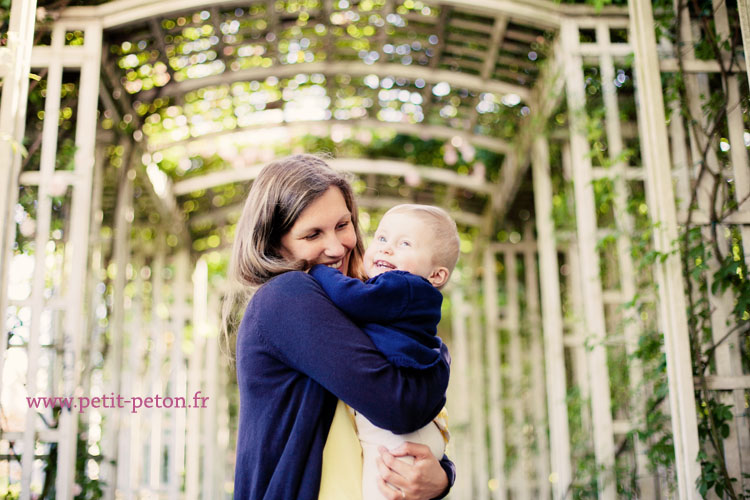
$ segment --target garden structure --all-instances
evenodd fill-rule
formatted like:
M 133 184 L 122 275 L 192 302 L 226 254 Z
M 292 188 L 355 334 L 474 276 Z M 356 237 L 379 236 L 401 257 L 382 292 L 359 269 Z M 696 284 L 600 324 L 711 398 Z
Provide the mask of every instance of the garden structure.
M 238 400 L 234 371 L 219 340 L 219 320 L 228 256 L 244 198 L 261 167 L 273 159 L 300 152 L 327 152 L 334 168 L 352 173 L 364 232 L 371 233 L 385 209 L 405 201 L 443 206 L 455 217 L 461 233 L 461 259 L 445 295 L 441 333 L 454 357 L 448 401 L 452 439 L 448 452 L 459 472 L 449 498 L 461 500 L 563 498 L 750 498 L 750 200 L 748 51 L 750 47 L 749 0 L 695 0 L 556 2 L 545 0 L 2 0 L 0 144 L 0 346 L 0 494 L 7 498 L 231 498 Z M 208 403 L 185 409 L 198 392 Z

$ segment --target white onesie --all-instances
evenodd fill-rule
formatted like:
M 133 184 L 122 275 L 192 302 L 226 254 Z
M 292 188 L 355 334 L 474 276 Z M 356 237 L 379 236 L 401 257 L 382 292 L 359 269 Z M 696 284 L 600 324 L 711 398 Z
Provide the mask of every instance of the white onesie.
M 379 456 L 378 447 L 383 446 L 389 450 L 393 450 L 407 441 L 419 444 L 427 445 L 432 453 L 438 460 L 442 459 L 449 436 L 445 420 L 445 409 L 433 421 L 424 427 L 412 433 L 398 435 L 384 429 L 377 427 L 361 414 L 355 412 L 355 419 L 358 436 L 360 440 L 363 452 L 362 490 L 362 500 L 381 500 L 385 499 L 378 488 L 377 483 L 380 476 L 375 459 Z M 409 463 L 413 463 L 413 457 L 397 457 Z

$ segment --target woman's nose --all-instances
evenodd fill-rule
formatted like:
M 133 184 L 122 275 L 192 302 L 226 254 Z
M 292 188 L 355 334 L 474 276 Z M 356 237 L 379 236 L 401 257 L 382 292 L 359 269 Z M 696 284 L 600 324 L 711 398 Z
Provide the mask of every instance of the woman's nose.
M 332 235 L 327 239 L 325 251 L 328 256 L 333 257 L 343 256 L 346 252 L 346 248 L 337 235 Z

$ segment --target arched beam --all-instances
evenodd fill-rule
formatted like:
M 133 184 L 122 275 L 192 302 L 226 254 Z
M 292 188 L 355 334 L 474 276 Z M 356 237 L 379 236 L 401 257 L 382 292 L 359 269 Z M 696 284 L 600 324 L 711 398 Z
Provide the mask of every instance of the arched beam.
M 598 16 L 607 15 L 619 17 L 627 16 L 627 10 L 619 6 L 607 6 L 597 9 L 590 5 L 564 5 L 548 0 L 484 0 L 480 3 L 475 0 L 440 0 L 437 4 L 473 13 L 491 16 L 509 16 L 515 21 L 519 21 L 540 29 L 558 29 L 562 16 Z M 157 2 L 150 0 L 117 0 L 97 6 L 69 7 L 63 13 L 61 20 L 82 20 L 94 18 L 101 20 L 104 29 L 116 28 L 136 23 L 150 17 L 171 15 L 187 11 L 215 7 L 244 7 L 248 5 L 247 0 L 164 0 Z
M 328 164 L 336 170 L 360 174 L 390 175 L 408 178 L 417 182 L 424 180 L 459 187 L 479 193 L 490 195 L 494 194 L 496 190 L 495 185 L 489 183 L 483 178 L 464 175 L 445 169 L 415 165 L 400 161 L 345 158 L 328 160 Z M 176 196 L 183 195 L 199 190 L 208 189 L 227 184 L 251 180 L 257 177 L 265 164 L 260 164 L 240 169 L 232 169 L 209 173 L 175 183 L 172 190 Z
M 507 154 L 514 151 L 514 147 L 505 141 L 500 139 L 470 133 L 445 126 L 386 122 L 373 119 L 353 119 L 351 120 L 335 120 L 292 122 L 280 123 L 277 127 L 283 127 L 289 130 L 289 136 L 296 136 L 309 134 L 311 129 L 323 127 L 329 129 L 333 127 L 343 127 L 351 129 L 387 129 L 394 130 L 400 134 L 415 136 L 424 139 L 440 139 L 447 140 L 459 137 L 476 147 L 497 153 Z M 234 134 L 241 134 L 257 130 L 267 130 L 273 125 L 266 123 L 212 133 L 205 135 L 168 143 L 154 145 L 148 147 L 149 152 L 162 151 L 177 146 L 183 146 L 193 143 L 206 140 L 214 140 Z
M 168 15 L 195 9 L 215 7 L 247 6 L 247 0 L 227 0 L 223 1 L 199 0 L 165 0 L 158 2 L 151 0 L 118 0 L 93 7 L 72 7 L 65 10 L 64 18 L 77 18 L 94 16 L 101 19 L 105 29 L 129 25 L 151 17 Z M 567 10 L 565 6 L 546 0 L 483 0 L 481 4 L 473 0 L 440 0 L 439 5 L 449 6 L 470 12 L 491 15 L 506 15 L 543 29 L 558 27 L 561 14 Z M 594 13 L 593 7 L 588 7 L 584 13 Z
M 228 217 L 233 215 L 239 217 L 244 205 L 244 200 L 243 202 L 230 205 L 212 211 L 204 212 L 189 219 L 188 224 L 191 226 L 197 226 L 205 224 L 213 224 L 224 225 L 223 221 L 228 219 Z M 410 201 L 404 198 L 392 197 L 372 196 L 358 195 L 356 198 L 358 208 L 377 210 L 387 210 L 396 205 Z M 458 224 L 473 227 L 477 227 L 481 225 L 482 221 L 482 215 L 473 213 L 460 211 L 455 211 L 448 209 L 451 216 Z
M 428 83 L 446 82 L 455 88 L 463 88 L 479 92 L 491 92 L 502 95 L 515 94 L 525 101 L 529 98 L 529 89 L 523 86 L 495 80 L 487 80 L 480 77 L 455 71 L 432 69 L 415 65 L 406 65 L 391 63 L 371 65 L 360 62 L 315 62 L 273 66 L 268 68 L 254 68 L 232 72 L 227 71 L 217 75 L 169 83 L 164 87 L 151 89 L 137 94 L 140 101 L 149 101 L 156 97 L 174 96 L 207 87 L 230 84 L 239 81 L 263 80 L 270 77 L 289 78 L 299 74 L 310 74 L 366 76 L 372 74 L 384 77 L 389 76 L 411 80 L 422 79 Z

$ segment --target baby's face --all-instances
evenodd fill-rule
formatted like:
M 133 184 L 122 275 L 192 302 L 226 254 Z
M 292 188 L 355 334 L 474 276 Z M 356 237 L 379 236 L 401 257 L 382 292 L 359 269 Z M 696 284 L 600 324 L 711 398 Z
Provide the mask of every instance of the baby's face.
M 429 226 L 417 216 L 407 213 L 396 212 L 384 216 L 378 227 L 371 244 L 367 249 L 364 256 L 365 271 L 370 278 L 387 271 L 396 270 L 406 271 L 429 280 L 432 273 L 436 266 L 433 263 L 433 233 Z

